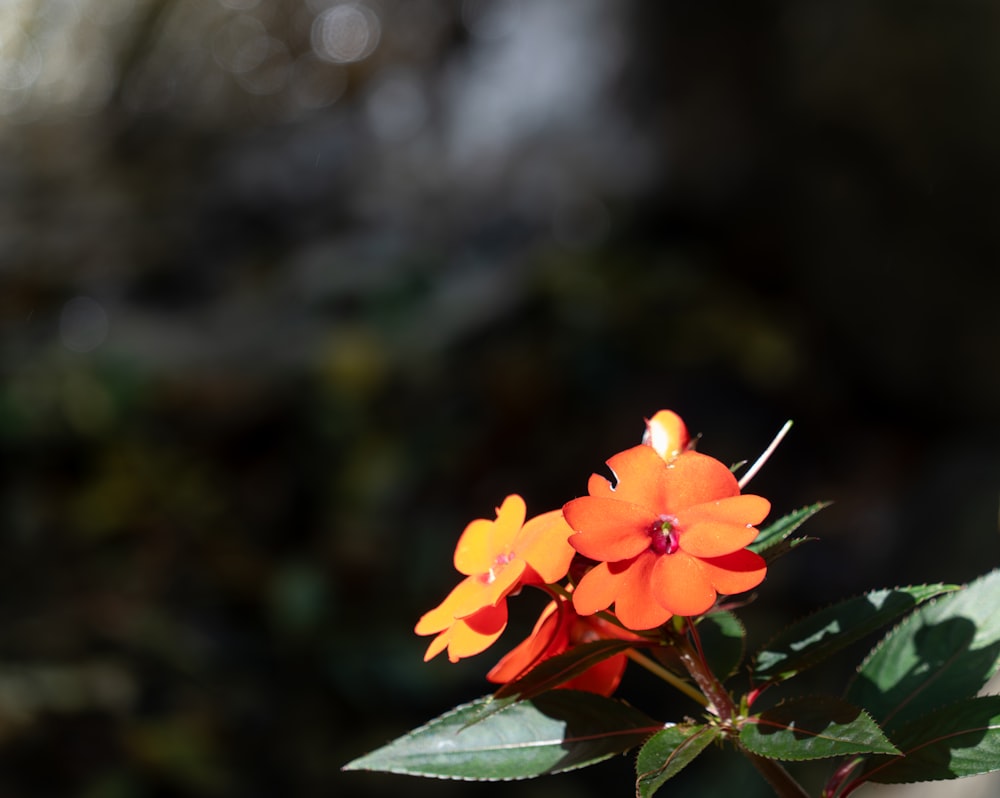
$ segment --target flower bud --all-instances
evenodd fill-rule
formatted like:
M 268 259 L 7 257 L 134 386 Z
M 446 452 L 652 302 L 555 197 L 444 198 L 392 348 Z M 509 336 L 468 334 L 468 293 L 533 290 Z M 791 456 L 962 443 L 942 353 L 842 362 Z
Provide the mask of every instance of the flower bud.
M 665 461 L 671 461 L 687 448 L 690 440 L 686 426 L 680 416 L 669 410 L 661 410 L 646 422 L 646 429 L 642 439 L 642 443 L 651 447 Z

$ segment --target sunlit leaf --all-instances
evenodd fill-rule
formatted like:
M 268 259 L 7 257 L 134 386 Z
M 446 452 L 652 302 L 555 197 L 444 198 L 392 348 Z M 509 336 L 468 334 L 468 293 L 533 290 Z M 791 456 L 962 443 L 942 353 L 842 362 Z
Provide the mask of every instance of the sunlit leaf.
M 897 746 L 904 756 L 887 759 L 878 756 L 871 761 L 858 779 L 883 783 L 896 783 L 952 779 L 1000 770 L 1000 696 L 988 696 L 968 699 L 930 713 L 901 726 L 894 735 Z
M 567 690 L 555 690 L 528 700 L 518 702 L 475 723 L 475 717 L 489 697 L 460 706 L 378 749 L 345 765 L 344 770 L 367 770 L 450 779 L 495 781 L 527 778 L 584 767 L 628 750 L 637 745 L 662 725 L 624 703 L 591 693 Z
M 641 748 L 636 761 L 637 780 L 636 787 L 638 798 L 648 798 L 663 784 L 679 772 L 692 761 L 711 743 L 721 735 L 721 731 L 714 727 L 702 725 L 671 725 L 657 732 Z
M 814 613 L 788 627 L 771 641 L 756 655 L 753 671 L 755 678 L 775 681 L 789 678 L 804 669 L 828 658 L 834 653 L 885 625 L 931 598 L 956 589 L 955 587 L 937 584 L 878 590 L 850 599 Z
M 869 715 L 862 710 L 835 697 L 810 697 L 790 700 L 762 713 L 742 727 L 739 740 L 749 751 L 766 757 L 791 761 L 815 759 L 858 753 L 897 753 L 896 749 Z
M 844 698 L 868 709 L 890 733 L 901 725 L 939 707 L 975 695 L 1000 668 L 1000 569 L 975 580 L 963 589 L 938 599 L 911 614 L 885 637 L 862 665 L 847 691 Z

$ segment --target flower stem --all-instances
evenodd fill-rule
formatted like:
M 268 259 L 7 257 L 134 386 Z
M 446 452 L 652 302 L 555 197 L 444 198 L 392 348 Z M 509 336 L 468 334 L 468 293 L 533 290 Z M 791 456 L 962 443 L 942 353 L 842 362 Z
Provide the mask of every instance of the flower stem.
M 633 649 L 626 651 L 628 657 L 639 665 L 670 684 L 702 706 L 708 706 L 708 699 L 690 685 L 651 659 Z
M 673 644 L 682 663 L 707 700 L 706 707 L 724 723 L 731 723 L 738 713 L 732 698 L 710 669 L 701 651 L 700 643 L 695 626 L 688 620 L 686 624 L 692 639 L 682 632 L 673 636 Z
M 741 724 L 740 711 L 731 696 L 709 667 L 701 648 L 701 642 L 695 624 L 688 619 L 674 619 L 682 621 L 674 626 L 671 642 L 682 663 L 699 689 L 701 693 L 660 666 L 637 652 L 630 650 L 627 655 L 639 664 L 660 676 L 705 707 L 719 719 L 720 725 L 730 735 L 737 734 Z M 746 756 L 775 792 L 777 798 L 810 798 L 804 789 L 779 762 L 757 755 L 740 745 L 737 738 L 735 742 L 741 753 Z
M 862 757 L 856 757 L 843 763 L 834 773 L 828 781 L 826 786 L 821 794 L 821 798 L 832 798 L 839 793 L 846 795 L 852 790 L 846 790 L 840 793 L 851 774 L 858 766 L 862 760 Z

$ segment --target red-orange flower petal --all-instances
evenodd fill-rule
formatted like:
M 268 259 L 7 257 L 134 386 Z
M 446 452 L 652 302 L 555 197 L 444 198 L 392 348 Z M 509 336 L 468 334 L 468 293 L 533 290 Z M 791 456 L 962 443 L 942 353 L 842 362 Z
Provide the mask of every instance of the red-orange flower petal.
M 581 615 L 590 615 L 608 608 L 614 601 L 620 587 L 624 571 L 631 562 L 626 560 L 624 564 L 616 563 L 618 570 L 611 572 L 611 564 L 604 562 L 598 563 L 583 575 L 572 594 L 572 601 L 577 612 Z
M 650 587 L 654 582 L 657 565 L 661 560 L 674 560 L 679 555 L 684 556 L 681 551 L 670 557 L 661 557 L 648 550 L 638 556 L 624 572 L 617 591 L 614 609 L 616 617 L 625 627 L 635 630 L 652 629 L 666 622 L 675 612 L 660 602 L 651 600 Z M 614 571 L 613 564 L 609 570 Z
M 694 451 L 686 451 L 665 466 L 667 471 L 667 493 L 664 503 L 670 507 L 675 514 L 686 508 L 732 496 L 739 496 L 740 490 L 737 480 L 726 466 L 716 459 Z
M 417 623 L 414 630 L 417 635 L 424 635 L 438 633 L 453 624 L 455 620 L 472 614 L 482 608 L 481 596 L 483 592 L 475 577 L 468 577 L 458 584 L 438 606 L 424 614 Z
M 495 569 L 493 573 L 475 577 L 481 586 L 481 606 L 496 605 L 508 595 L 516 590 L 528 571 L 527 564 L 522 560 L 516 558 L 501 568 Z
M 423 660 L 428 661 L 446 648 L 450 662 L 456 662 L 460 659 L 478 654 L 493 644 L 505 629 L 508 617 L 506 602 L 494 607 L 486 607 L 468 618 L 458 621 L 442 632 L 430 643 Z
M 515 542 L 514 547 L 517 556 L 523 559 L 545 584 L 555 583 L 566 575 L 575 552 L 569 541 L 569 537 L 573 534 L 573 530 L 566 521 L 561 510 L 555 510 L 537 516 L 526 522 Z
M 700 560 L 680 550 L 671 555 L 657 557 L 649 583 L 653 599 L 658 604 L 676 615 L 687 616 L 698 615 L 708 610 L 716 600 L 716 591 Z
M 430 643 L 422 659 L 426 662 L 437 656 L 442 651 L 446 649 L 451 637 L 452 631 L 451 627 L 439 633 Z
M 758 531 L 752 524 L 757 523 L 765 516 L 770 505 L 766 500 L 754 495 L 746 495 L 727 498 L 711 504 L 699 505 L 684 511 L 678 518 L 680 548 L 692 555 L 700 557 L 712 557 L 724 555 L 743 548 L 756 538 Z
M 583 497 L 569 502 L 563 507 L 563 513 L 572 528 L 580 531 L 569 539 L 570 545 L 578 552 L 591 559 L 602 561 L 617 561 L 633 557 L 649 547 L 649 529 L 656 516 L 655 510 L 649 507 L 615 499 Z
M 487 607 L 495 606 L 504 600 L 506 596 L 516 585 L 526 568 L 524 561 L 517 561 L 501 571 L 495 579 L 490 581 L 478 575 L 467 577 L 452 590 L 442 603 L 422 616 L 415 627 L 415 633 L 419 635 L 434 634 L 445 629 L 457 620 L 469 617 Z
M 628 661 L 626 654 L 619 654 L 602 661 L 596 664 L 579 675 L 560 686 L 565 689 L 570 689 L 590 692 L 610 697 L 619 686 Z
M 753 541 L 759 532 L 754 528 L 746 525 L 741 526 L 711 522 L 705 522 L 688 526 L 682 516 L 681 523 L 683 531 L 679 536 L 679 544 L 681 549 L 694 556 L 701 557 L 721 556 L 743 548 Z
M 639 445 L 613 455 L 607 462 L 615 478 L 614 487 L 609 482 L 607 488 L 599 488 L 600 493 L 591 495 L 609 496 L 621 501 L 639 504 L 661 505 L 665 499 L 667 464 L 648 446 Z M 597 479 L 592 478 L 590 484 L 600 484 Z
M 471 522 L 462 533 L 455 550 L 454 565 L 459 572 L 468 575 L 487 573 L 492 569 L 498 556 L 510 551 L 516 538 L 523 526 L 526 513 L 525 501 L 519 496 L 514 494 L 507 497 L 497 510 L 496 520 L 478 519 Z
M 723 523 L 757 525 L 766 517 L 770 510 L 770 502 L 765 498 L 751 494 L 745 494 L 721 499 L 693 506 L 684 511 L 684 515 L 688 522 L 713 521 Z
M 612 498 L 617 498 L 613 487 L 607 478 L 595 473 L 591 475 L 588 481 L 588 494 L 593 497 Z
M 759 554 L 743 549 L 720 557 L 700 560 L 707 577 L 718 592 L 727 595 L 745 592 L 758 586 L 766 575 L 767 566 L 765 561 Z
M 521 676 L 544 660 L 562 653 L 578 644 L 607 638 L 642 641 L 641 639 L 599 618 L 579 616 L 568 601 L 561 599 L 550 604 L 544 609 L 530 636 L 501 659 L 487 675 L 488 680 L 497 683 L 507 683 Z M 610 696 L 619 684 L 627 662 L 625 655 L 621 654 L 606 659 L 559 685 L 560 688 L 582 690 Z
M 504 684 L 514 680 L 536 665 L 544 658 L 565 650 L 568 646 L 568 629 L 560 629 L 559 617 L 556 613 L 557 605 L 554 600 L 544 609 L 530 635 L 507 654 L 487 673 L 486 680 L 499 684 Z

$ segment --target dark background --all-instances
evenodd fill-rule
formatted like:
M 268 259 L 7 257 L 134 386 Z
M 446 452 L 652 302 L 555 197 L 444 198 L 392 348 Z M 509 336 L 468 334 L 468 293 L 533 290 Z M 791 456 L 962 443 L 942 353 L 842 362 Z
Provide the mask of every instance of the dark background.
M 486 689 L 483 674 L 533 619 L 538 602 L 514 602 L 515 627 L 495 649 L 465 663 L 425 663 L 411 626 L 455 584 L 450 553 L 464 525 L 519 491 L 534 514 L 581 494 L 606 457 L 639 441 L 645 418 L 663 406 L 680 411 L 706 452 L 728 462 L 755 458 L 787 418 L 796 420 L 790 437 L 751 486 L 781 513 L 822 498 L 836 502 L 807 528 L 821 539 L 776 564 L 747 615 L 756 642 L 810 608 L 874 586 L 970 579 L 999 563 L 1000 419 L 998 260 L 1000 253 L 1000 5 L 970 2 L 862 0 L 600 2 L 392 0 L 338 6 L 333 0 L 39 0 L 4 4 L 0 31 L 0 796 L 160 798 L 175 796 L 512 795 L 512 788 L 339 772 L 345 762 Z M 522 798 L 631 794 L 631 760 L 624 757 L 588 771 L 516 785 Z M 676 785 L 698 795 L 751 795 L 759 779 L 733 758 L 712 752 Z M 665 721 L 695 710 L 640 673 L 628 672 L 621 694 Z M 838 692 L 860 651 L 816 675 L 815 688 Z

